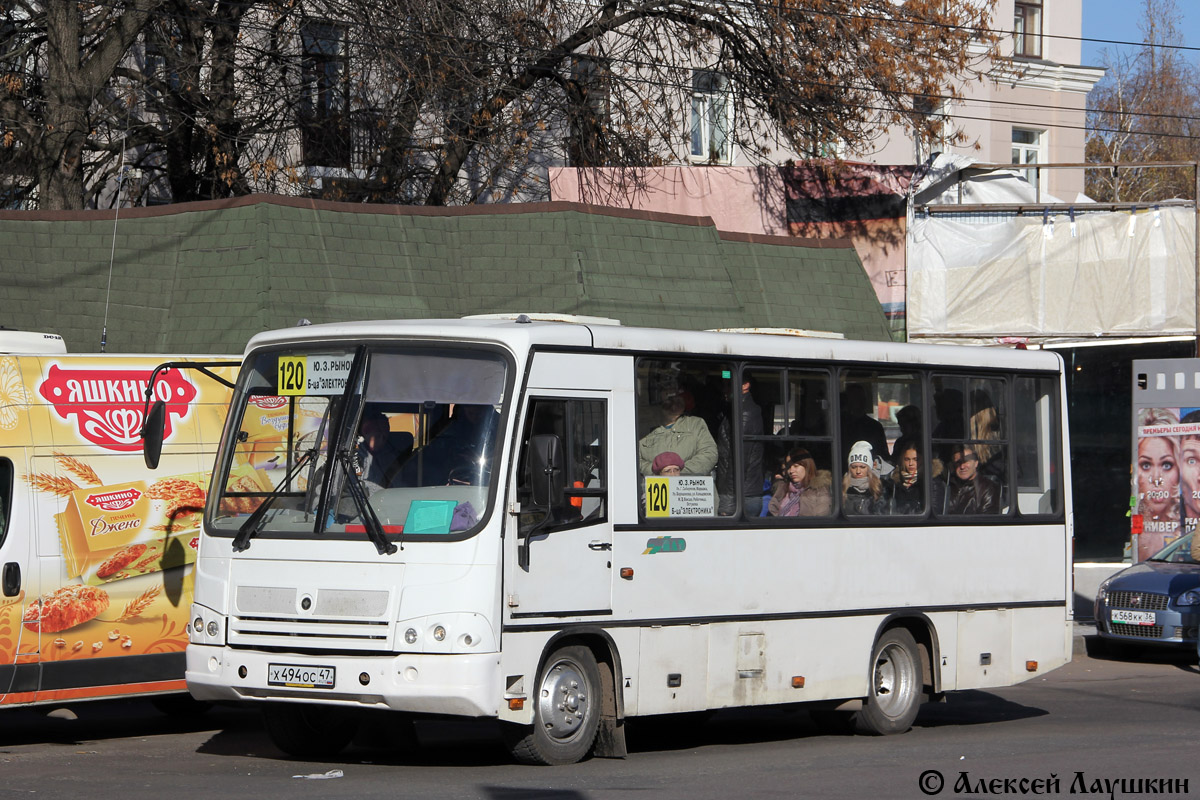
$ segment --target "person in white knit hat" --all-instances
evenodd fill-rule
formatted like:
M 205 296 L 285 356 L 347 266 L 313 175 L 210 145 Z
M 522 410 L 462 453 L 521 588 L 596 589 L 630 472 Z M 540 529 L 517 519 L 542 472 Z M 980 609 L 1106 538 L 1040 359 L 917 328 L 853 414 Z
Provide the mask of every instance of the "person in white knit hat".
M 868 442 L 859 440 L 853 444 L 848 457 L 848 470 L 843 479 L 843 507 L 845 515 L 859 515 L 878 514 L 884 512 L 884 503 L 882 483 L 874 466 L 872 447 Z

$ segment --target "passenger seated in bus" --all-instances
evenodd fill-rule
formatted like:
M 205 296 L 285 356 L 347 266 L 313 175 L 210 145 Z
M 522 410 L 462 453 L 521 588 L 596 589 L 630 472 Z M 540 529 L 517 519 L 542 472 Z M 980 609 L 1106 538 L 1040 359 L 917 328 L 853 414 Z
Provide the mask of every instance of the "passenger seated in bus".
M 952 470 L 947 491 L 946 514 L 994 514 L 1000 512 L 1000 486 L 996 480 L 979 472 L 979 458 L 973 446 L 968 444 L 954 446 L 951 457 Z
M 772 516 L 828 516 L 832 509 L 832 474 L 826 470 L 818 470 L 810 453 L 803 446 L 792 450 L 786 458 L 779 473 L 775 477 L 772 495 L 768 505 L 768 513 Z
M 661 405 L 662 423 L 639 441 L 639 468 L 642 475 L 653 475 L 653 463 L 656 456 L 665 452 L 677 453 L 684 461 L 682 475 L 706 475 L 711 474 L 717 462 L 718 450 L 716 443 L 703 419 L 685 415 L 683 398 L 678 395 L 671 395 L 664 399 Z
M 400 455 L 393 448 L 389 437 L 390 427 L 387 417 L 381 412 L 376 410 L 365 410 L 359 425 L 359 441 L 355 456 L 357 471 L 366 488 L 368 495 L 389 485 L 389 476 Z
M 867 515 L 883 513 L 885 509 L 885 502 L 882 483 L 875 468 L 871 445 L 864 441 L 858 441 L 852 446 L 848 459 L 848 470 L 843 479 L 842 488 L 843 511 L 847 515 Z
M 975 449 L 980 459 L 979 472 L 996 480 L 1001 487 L 1005 486 L 1007 468 L 1004 450 L 1000 445 L 988 443 L 1001 438 L 1001 420 L 999 414 L 987 392 L 981 389 L 974 389 L 970 395 L 972 412 L 969 421 L 969 439 L 976 440 Z
M 671 452 L 665 452 L 655 456 L 652 466 L 652 470 L 655 475 L 668 476 L 676 476 L 681 475 L 685 462 L 677 453 Z
M 887 510 L 888 514 L 903 515 L 922 514 L 924 507 L 924 473 L 920 466 L 920 452 L 919 439 L 902 437 L 896 441 L 892 451 L 896 461 L 896 468 L 884 481 Z M 939 511 L 943 511 L 945 481 L 934 481 L 932 485 L 934 497 L 933 507 Z

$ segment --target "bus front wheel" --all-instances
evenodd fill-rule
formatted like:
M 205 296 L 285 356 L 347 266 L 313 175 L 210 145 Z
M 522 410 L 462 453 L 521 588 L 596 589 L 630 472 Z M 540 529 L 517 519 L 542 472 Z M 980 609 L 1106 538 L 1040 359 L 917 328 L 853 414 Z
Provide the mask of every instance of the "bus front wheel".
M 589 753 L 595 740 L 599 723 L 601 698 L 599 669 L 592 653 L 587 647 L 577 645 L 561 648 L 550 655 L 538 678 L 533 729 L 521 728 L 521 735 L 513 741 L 511 747 L 514 757 L 523 764 L 560 765 L 578 762 Z
M 345 709 L 327 706 L 299 704 L 274 704 L 263 707 L 263 712 L 265 727 L 272 742 L 286 754 L 300 758 L 314 758 L 331 757 L 341 752 L 353 739 L 357 732 L 360 720 L 351 712 Z
M 855 712 L 855 724 L 859 733 L 886 735 L 904 732 L 910 728 L 918 712 L 922 699 L 922 669 L 917 645 L 912 635 L 904 628 L 894 628 L 885 632 L 876 644 L 873 653 L 869 692 L 860 711 Z

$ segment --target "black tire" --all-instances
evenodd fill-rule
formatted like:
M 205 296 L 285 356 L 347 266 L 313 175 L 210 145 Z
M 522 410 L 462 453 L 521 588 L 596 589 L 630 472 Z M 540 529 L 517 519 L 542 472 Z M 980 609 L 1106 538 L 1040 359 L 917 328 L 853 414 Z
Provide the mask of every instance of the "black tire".
M 893 628 L 884 633 L 874 646 L 869 679 L 869 692 L 860 711 L 855 712 L 854 721 L 857 732 L 872 735 L 887 735 L 905 732 L 911 727 L 922 702 L 923 683 L 921 662 L 916 642 L 910 633 L 902 628 Z
M 591 650 L 582 646 L 568 646 L 551 653 L 539 675 L 534 700 L 534 723 L 532 728 L 523 727 L 511 743 L 512 754 L 521 763 L 544 765 L 560 765 L 576 763 L 588 755 L 595 741 L 600 719 L 601 687 L 599 669 Z
M 809 709 L 810 718 L 820 733 L 825 735 L 848 736 L 856 732 L 855 711 L 843 711 L 827 708 Z
M 200 716 L 211 709 L 212 704 L 197 700 L 187 693 L 171 694 L 152 696 L 149 700 L 155 709 L 166 716 L 184 718 Z
M 318 758 L 336 756 L 353 740 L 361 722 L 358 716 L 349 710 L 328 706 L 299 704 L 272 704 L 264 707 L 263 713 L 266 730 L 273 743 L 286 754 L 300 758 Z

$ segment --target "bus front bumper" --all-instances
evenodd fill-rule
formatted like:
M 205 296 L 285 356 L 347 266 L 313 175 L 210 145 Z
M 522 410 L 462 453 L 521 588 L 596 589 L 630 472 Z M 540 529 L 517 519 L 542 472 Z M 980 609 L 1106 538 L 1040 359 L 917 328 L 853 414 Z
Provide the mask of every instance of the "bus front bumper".
M 186 649 L 186 678 L 189 691 L 199 701 L 288 701 L 384 708 L 413 713 L 445 714 L 472 717 L 497 717 L 503 696 L 499 653 L 463 654 L 391 654 L 376 656 L 301 655 L 191 644 Z

